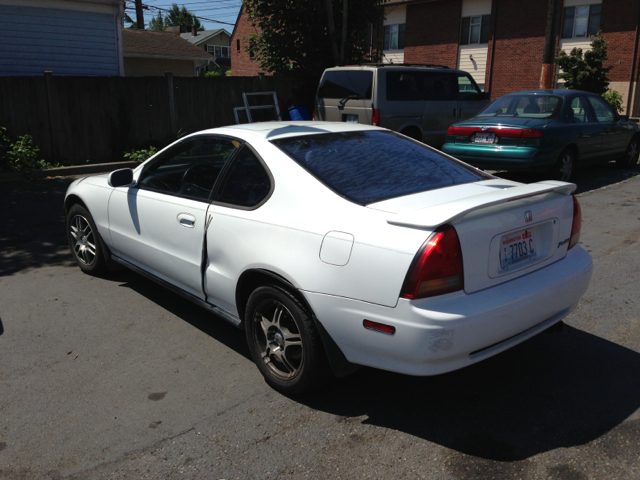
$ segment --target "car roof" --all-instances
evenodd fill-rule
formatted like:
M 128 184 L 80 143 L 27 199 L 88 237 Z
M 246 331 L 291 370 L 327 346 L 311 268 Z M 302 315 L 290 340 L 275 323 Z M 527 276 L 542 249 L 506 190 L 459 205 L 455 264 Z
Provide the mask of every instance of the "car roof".
M 325 69 L 325 72 L 334 71 L 354 70 L 367 71 L 373 71 L 381 69 L 387 70 L 391 69 L 398 70 L 425 71 L 443 71 L 449 73 L 469 73 L 465 71 L 456 69 L 452 69 L 443 65 L 421 65 L 391 64 L 365 64 L 361 65 L 338 66 Z
M 531 90 L 512 92 L 503 96 L 517 95 L 522 94 L 554 95 L 562 97 L 575 94 L 580 94 L 593 95 L 588 92 L 574 90 L 564 89 L 548 89 L 544 90 L 538 89 L 540 90 Z
M 208 134 L 227 135 L 241 138 L 246 140 L 253 139 L 271 140 L 306 135 L 347 132 L 364 131 L 381 131 L 386 129 L 369 125 L 340 122 L 306 121 L 280 121 L 278 122 L 260 122 L 228 126 L 196 132 L 195 134 Z

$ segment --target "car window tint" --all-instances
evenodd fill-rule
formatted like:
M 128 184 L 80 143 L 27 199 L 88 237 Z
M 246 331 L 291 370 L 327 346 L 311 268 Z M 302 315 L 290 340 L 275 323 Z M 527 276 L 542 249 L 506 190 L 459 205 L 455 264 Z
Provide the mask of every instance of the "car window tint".
M 423 145 L 401 137 L 394 132 L 366 131 L 323 134 L 274 140 L 273 143 L 320 181 L 339 195 L 357 204 L 365 205 L 393 198 L 455 185 L 473 182 L 487 178 L 482 173 L 463 164 L 450 160 L 443 155 Z
M 337 71 L 327 71 L 324 75 L 318 91 L 318 98 L 325 98 L 342 99 L 352 95 L 366 99 L 371 99 L 372 93 L 373 75 L 373 71 L 349 70 L 341 70 Z
M 425 95 L 424 99 L 428 101 L 445 101 L 456 100 L 458 97 L 458 85 L 456 76 L 452 74 L 436 72 L 424 72 L 423 83 L 423 87 L 425 90 Z
M 479 92 L 477 88 L 473 82 L 470 76 L 462 74 L 457 75 L 458 85 L 458 100 L 469 100 L 478 98 Z
M 609 105 L 603 100 L 597 97 L 588 96 L 588 99 L 594 110 L 598 122 L 611 122 L 615 120 L 615 115 L 613 111 Z
M 388 101 L 419 101 L 424 100 L 425 95 L 425 91 L 422 72 L 416 71 L 388 71 L 386 74 L 386 97 Z
M 164 153 L 146 167 L 139 180 L 140 188 L 152 190 L 176 196 L 199 200 L 208 201 L 215 183 L 225 163 L 241 144 L 236 140 L 206 135 L 186 139 Z
M 216 201 L 246 207 L 251 207 L 260 203 L 270 192 L 271 184 L 269 177 L 260 162 L 252 151 L 248 147 L 244 147 L 235 159 L 220 191 L 216 198 Z
M 586 123 L 590 121 L 590 119 L 586 105 L 583 97 L 575 97 L 572 101 L 570 105 L 570 109 L 567 118 L 570 123 Z
M 498 98 L 493 102 L 484 110 L 477 115 L 479 117 L 491 117 L 502 116 L 513 117 L 536 118 L 552 118 L 558 115 L 562 107 L 562 101 L 560 97 L 551 95 L 529 94 L 514 94 Z

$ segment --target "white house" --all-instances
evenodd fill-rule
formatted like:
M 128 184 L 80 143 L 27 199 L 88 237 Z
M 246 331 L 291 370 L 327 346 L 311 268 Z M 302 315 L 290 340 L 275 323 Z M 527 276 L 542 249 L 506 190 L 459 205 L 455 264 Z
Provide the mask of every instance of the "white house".
M 0 76 L 15 76 L 42 75 L 44 71 L 52 71 L 54 75 L 95 76 L 120 76 L 124 74 L 122 47 L 122 20 L 124 9 L 124 0 L 0 0 Z

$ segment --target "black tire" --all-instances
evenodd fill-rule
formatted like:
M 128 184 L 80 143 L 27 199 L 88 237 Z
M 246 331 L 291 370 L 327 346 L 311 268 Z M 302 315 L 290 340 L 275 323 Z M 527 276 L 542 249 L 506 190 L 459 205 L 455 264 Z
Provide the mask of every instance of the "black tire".
M 67 236 L 70 248 L 78 266 L 85 273 L 96 276 L 103 274 L 106 270 L 106 265 L 105 256 L 100 237 L 94 221 L 90 213 L 81 205 L 77 204 L 72 206 L 67 215 L 66 224 Z
M 320 388 L 331 378 L 330 369 L 319 333 L 309 312 L 291 293 L 275 285 L 260 286 L 253 291 L 248 300 L 245 312 L 245 330 L 250 352 L 255 363 L 269 385 L 276 390 L 286 395 L 302 394 Z
M 625 156 L 621 158 L 616 160 L 616 164 L 619 168 L 630 169 L 634 169 L 638 162 L 638 158 L 640 151 L 640 137 L 634 136 L 629 143 L 627 149 Z
M 569 182 L 572 177 L 575 166 L 575 153 L 570 149 L 565 149 L 560 155 L 555 165 L 552 169 L 551 172 L 553 179 Z

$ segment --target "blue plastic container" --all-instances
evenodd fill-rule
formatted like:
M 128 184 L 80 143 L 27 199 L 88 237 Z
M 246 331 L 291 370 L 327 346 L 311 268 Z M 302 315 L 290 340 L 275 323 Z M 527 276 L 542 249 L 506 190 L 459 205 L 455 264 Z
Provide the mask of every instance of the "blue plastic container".
M 305 105 L 296 105 L 298 106 L 293 106 L 288 109 L 289 115 L 292 121 L 309 121 L 312 119 Z

